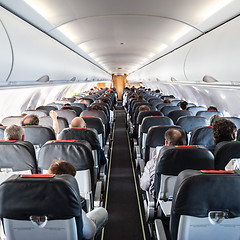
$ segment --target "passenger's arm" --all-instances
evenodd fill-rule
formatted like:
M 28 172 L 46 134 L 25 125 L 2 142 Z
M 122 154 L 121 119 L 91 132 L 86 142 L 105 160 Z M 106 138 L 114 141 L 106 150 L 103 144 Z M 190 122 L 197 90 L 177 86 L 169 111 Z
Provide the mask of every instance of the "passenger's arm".
M 53 128 L 56 134 L 60 133 L 59 132 L 59 124 L 57 118 L 57 113 L 55 111 L 51 110 L 49 114 L 53 121 Z
M 86 239 L 93 239 L 95 235 L 96 231 L 96 225 L 92 220 L 87 217 L 85 212 L 82 209 L 82 213 L 83 229 L 83 238 Z
M 148 167 L 148 165 L 146 165 L 144 169 L 144 171 L 140 180 L 140 186 L 142 190 L 147 191 L 149 190 L 150 184 L 150 171 Z

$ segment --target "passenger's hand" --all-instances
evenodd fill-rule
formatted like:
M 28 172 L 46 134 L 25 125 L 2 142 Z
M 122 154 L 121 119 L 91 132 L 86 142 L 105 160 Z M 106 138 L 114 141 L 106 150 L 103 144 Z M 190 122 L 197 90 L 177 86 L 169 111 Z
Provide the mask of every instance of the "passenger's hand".
M 49 114 L 52 119 L 56 119 L 58 115 L 56 114 L 58 113 L 52 110 L 49 112 Z

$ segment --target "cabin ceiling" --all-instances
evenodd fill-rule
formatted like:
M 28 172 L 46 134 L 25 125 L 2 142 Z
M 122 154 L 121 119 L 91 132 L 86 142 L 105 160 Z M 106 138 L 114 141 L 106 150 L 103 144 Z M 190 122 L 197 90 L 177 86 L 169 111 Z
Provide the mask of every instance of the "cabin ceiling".
M 118 74 L 131 73 L 152 61 L 173 50 L 208 31 L 234 16 L 239 10 L 239 0 L 203 0 L 199 1 L 185 0 L 93 0 L 10 0 L 0 0 L 0 4 L 6 8 L 61 42 L 87 59 L 110 73 Z

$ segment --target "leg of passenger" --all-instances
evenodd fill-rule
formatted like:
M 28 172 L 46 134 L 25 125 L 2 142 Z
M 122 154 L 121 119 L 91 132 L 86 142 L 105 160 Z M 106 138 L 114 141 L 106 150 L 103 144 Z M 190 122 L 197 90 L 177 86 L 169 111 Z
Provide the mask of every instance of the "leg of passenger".
M 88 218 L 90 218 L 96 225 L 96 235 L 100 232 L 103 227 L 105 226 L 108 219 L 108 213 L 106 209 L 102 207 L 98 207 L 100 208 L 97 208 L 91 211 L 86 214 Z

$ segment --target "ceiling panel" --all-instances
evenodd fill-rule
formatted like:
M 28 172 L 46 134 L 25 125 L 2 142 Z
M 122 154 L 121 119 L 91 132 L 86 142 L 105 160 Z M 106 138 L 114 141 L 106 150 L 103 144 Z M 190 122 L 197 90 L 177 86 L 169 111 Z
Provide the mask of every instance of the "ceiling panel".
M 0 0 L 1 3 L 8 8 L 29 21 L 68 46 L 89 60 L 111 73 L 129 73 L 134 70 L 189 41 L 194 38 L 204 33 L 204 31 L 220 23 L 225 19 L 236 13 L 239 9 L 239 0 L 203 0 L 199 1 L 185 0 L 100 0 L 67 0 Z

